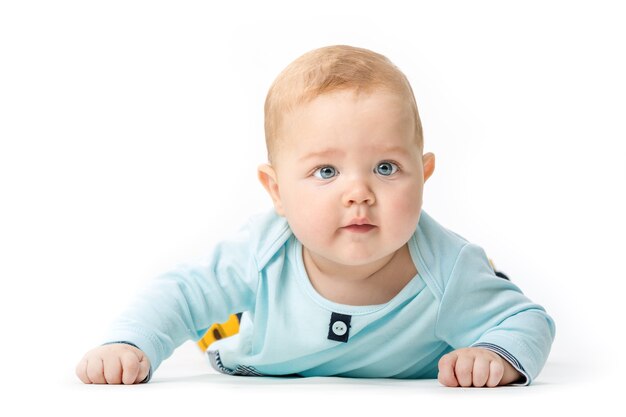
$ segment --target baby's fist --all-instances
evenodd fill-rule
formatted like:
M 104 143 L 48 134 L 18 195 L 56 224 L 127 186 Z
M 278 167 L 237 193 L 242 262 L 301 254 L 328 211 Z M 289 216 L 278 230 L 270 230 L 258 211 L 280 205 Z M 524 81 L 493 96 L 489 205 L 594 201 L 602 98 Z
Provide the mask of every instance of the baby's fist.
M 439 361 L 439 372 L 438 379 L 441 384 L 451 387 L 486 387 L 494 387 L 500 385 L 505 385 L 515 381 L 520 378 L 521 374 L 511 366 L 509 362 L 505 360 L 498 354 L 489 350 L 480 348 L 465 348 L 456 350 L 445 355 Z
M 100 346 L 88 352 L 77 365 L 76 370 L 76 374 L 81 381 L 87 384 L 132 384 L 139 383 L 145 380 L 150 369 L 150 362 L 143 352 L 139 349 L 128 344 L 120 343 L 116 343 Z

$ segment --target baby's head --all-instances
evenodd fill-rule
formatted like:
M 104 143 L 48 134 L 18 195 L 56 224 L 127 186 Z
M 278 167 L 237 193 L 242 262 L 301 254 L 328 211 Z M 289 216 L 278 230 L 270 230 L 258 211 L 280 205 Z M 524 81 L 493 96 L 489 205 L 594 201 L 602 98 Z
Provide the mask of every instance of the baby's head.
M 415 139 L 419 148 L 423 147 L 422 127 L 413 91 L 405 75 L 391 62 L 384 56 L 369 50 L 343 45 L 315 49 L 301 56 L 286 67 L 278 76 L 270 88 L 265 101 L 265 136 L 269 162 L 274 164 L 275 156 L 286 139 L 282 131 L 289 114 L 300 105 L 305 104 L 322 95 L 339 91 L 352 91 L 358 94 L 368 94 L 380 89 L 395 94 L 404 101 L 412 113 Z
M 259 166 L 259 178 L 272 198 L 277 213 L 285 217 L 295 235 L 305 248 L 328 260 L 344 265 L 360 265 L 375 261 L 396 251 L 406 243 L 416 228 L 421 211 L 423 184 L 434 171 L 434 154 L 424 154 L 421 123 L 412 89 L 405 75 L 385 57 L 369 50 L 347 46 L 331 46 L 310 51 L 292 62 L 276 79 L 269 90 L 265 105 L 265 132 L 269 163 Z

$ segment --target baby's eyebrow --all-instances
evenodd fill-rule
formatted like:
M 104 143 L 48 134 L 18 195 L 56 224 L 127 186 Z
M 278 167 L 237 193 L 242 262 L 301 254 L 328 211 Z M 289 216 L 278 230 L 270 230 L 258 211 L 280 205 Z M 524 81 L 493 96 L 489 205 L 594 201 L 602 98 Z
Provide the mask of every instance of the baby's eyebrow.
M 387 146 L 389 147 L 385 147 L 380 150 L 381 153 L 397 153 L 405 155 L 410 155 L 410 152 L 406 147 L 402 146 Z
M 318 158 L 327 158 L 331 156 L 344 156 L 345 152 L 341 150 L 333 148 L 328 149 L 308 153 L 298 160 L 301 162 L 311 159 Z M 382 154 L 397 153 L 397 154 L 410 155 L 410 152 L 403 146 L 386 146 L 378 149 L 378 152 Z
M 299 159 L 300 162 L 316 158 L 326 158 L 330 156 L 342 156 L 346 153 L 338 149 L 331 148 L 323 150 L 312 152 L 307 154 Z

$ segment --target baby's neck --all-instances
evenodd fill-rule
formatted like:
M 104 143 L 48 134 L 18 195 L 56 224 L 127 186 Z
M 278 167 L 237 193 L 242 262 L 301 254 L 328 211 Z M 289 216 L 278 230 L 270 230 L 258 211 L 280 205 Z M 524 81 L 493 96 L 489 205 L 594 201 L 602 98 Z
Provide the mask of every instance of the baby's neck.
M 361 266 L 353 266 L 339 265 L 309 252 L 306 248 L 303 248 L 303 259 L 308 276 L 311 283 L 318 293 L 328 300 L 343 304 L 354 305 L 365 305 L 384 304 L 390 300 L 416 275 L 417 271 L 410 257 L 408 246 L 404 246 L 388 256 L 370 264 Z

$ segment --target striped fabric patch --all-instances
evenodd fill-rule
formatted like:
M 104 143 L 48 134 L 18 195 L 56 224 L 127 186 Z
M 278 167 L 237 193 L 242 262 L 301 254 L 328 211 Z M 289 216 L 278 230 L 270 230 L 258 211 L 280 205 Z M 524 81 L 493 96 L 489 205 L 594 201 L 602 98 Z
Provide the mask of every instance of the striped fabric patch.
M 218 350 L 213 351 L 209 350 L 207 353 L 209 357 L 210 362 L 213 368 L 217 371 L 221 373 L 229 375 L 244 376 L 265 376 L 259 372 L 252 366 L 239 365 L 233 370 L 225 367 L 222 363 Z

